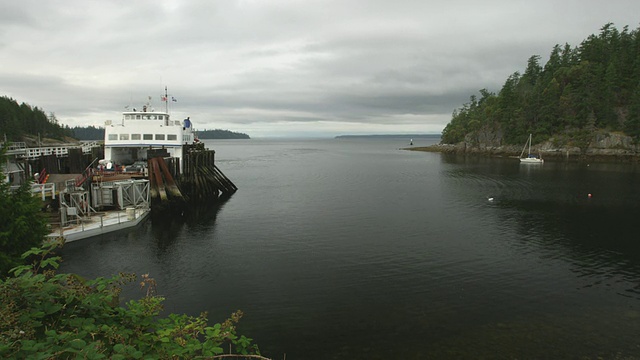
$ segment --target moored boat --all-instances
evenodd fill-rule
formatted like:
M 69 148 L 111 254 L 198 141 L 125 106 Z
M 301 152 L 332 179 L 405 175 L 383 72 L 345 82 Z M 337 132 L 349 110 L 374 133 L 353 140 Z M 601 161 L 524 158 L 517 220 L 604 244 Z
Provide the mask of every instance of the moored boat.
M 523 163 L 540 164 L 544 161 L 541 156 L 537 156 L 531 153 L 531 152 L 532 133 L 530 135 L 527 142 L 524 147 L 520 155 L 520 162 Z M 527 150 L 527 146 L 528 148 L 528 155 L 525 157 L 523 157 L 525 150 Z
M 133 164 L 138 161 L 144 161 L 157 156 L 177 158 L 180 165 L 179 172 L 183 171 L 184 145 L 190 145 L 197 142 L 197 138 L 193 129 L 193 125 L 189 117 L 182 120 L 174 120 L 168 110 L 169 96 L 165 93 L 161 100 L 165 102 L 165 111 L 156 111 L 148 102 L 140 109 L 135 108 L 123 112 L 119 121 L 107 120 L 105 124 L 104 155 L 105 161 L 109 161 L 121 166 Z

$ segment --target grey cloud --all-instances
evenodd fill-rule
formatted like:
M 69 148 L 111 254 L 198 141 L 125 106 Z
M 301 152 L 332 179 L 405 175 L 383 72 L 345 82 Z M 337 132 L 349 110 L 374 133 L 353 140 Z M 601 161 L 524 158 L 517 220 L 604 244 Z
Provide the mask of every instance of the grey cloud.
M 73 1 L 57 2 L 28 0 L 0 3 L 0 83 L 4 94 L 56 113 L 59 119 L 77 124 L 97 124 L 119 112 L 124 105 L 142 103 L 151 95 L 157 108 L 162 105 L 158 99 L 165 85 L 179 100 L 174 110 L 197 115 L 211 124 L 223 122 L 240 126 L 271 123 L 281 133 L 286 131 L 286 123 L 298 123 L 311 133 L 318 123 L 361 123 L 363 128 L 396 122 L 407 126 L 403 129 L 443 128 L 451 114 L 482 87 L 497 92 L 510 74 L 524 69 L 528 57 L 538 53 L 545 60 L 554 44 L 568 42 L 574 46 L 608 22 L 636 27 L 640 3 L 624 0 L 586 6 L 576 0 L 557 2 L 542 0 L 537 2 L 496 0 L 481 2 L 454 0 L 447 2 L 404 0 L 395 3 L 383 0 L 235 1 L 169 1 L 101 2 Z

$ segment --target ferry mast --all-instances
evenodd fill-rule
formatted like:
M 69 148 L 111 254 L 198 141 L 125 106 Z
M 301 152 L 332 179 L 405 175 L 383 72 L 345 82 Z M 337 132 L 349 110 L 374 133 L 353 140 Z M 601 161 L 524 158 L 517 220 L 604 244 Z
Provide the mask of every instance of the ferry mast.
M 161 98 L 164 100 L 165 104 L 165 113 L 169 114 L 168 110 L 168 106 L 169 100 L 167 90 L 167 86 L 165 86 L 165 93 L 163 97 Z

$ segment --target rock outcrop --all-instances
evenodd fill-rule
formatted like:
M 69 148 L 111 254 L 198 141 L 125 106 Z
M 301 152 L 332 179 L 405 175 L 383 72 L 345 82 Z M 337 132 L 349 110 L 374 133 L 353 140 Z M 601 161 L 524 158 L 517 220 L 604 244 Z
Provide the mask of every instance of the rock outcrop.
M 588 159 L 592 161 L 640 161 L 640 146 L 635 144 L 630 136 L 620 133 L 616 133 L 599 131 L 595 133 L 588 143 L 583 144 L 583 147 L 575 146 L 572 137 L 554 137 L 545 142 L 532 145 L 532 153 L 541 154 L 544 159 L 564 159 L 573 160 Z M 439 144 L 426 147 L 420 147 L 408 148 L 407 150 L 465 154 L 473 154 L 490 156 L 519 157 L 524 148 L 518 146 L 501 144 L 502 135 L 488 133 L 474 136 L 467 136 L 464 142 L 456 144 Z

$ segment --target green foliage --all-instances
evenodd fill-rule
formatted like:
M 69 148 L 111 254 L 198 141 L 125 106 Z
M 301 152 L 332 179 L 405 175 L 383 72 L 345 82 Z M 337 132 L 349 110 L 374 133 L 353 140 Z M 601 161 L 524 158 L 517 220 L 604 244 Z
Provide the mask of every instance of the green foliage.
M 37 259 L 30 265 L 24 265 L 12 269 L 13 276 L 0 282 L 0 301 L 3 305 L 0 309 L 0 358 L 67 359 L 73 358 L 96 359 L 187 359 L 198 357 L 212 357 L 230 348 L 238 354 L 260 354 L 257 346 L 252 344 L 252 340 L 236 334 L 236 325 L 242 316 L 242 312 L 236 311 L 226 321 L 208 326 L 207 314 L 203 313 L 196 317 L 184 315 L 172 314 L 166 317 L 159 317 L 164 298 L 154 295 L 155 281 L 147 275 L 142 276 L 141 288 L 147 288 L 147 295 L 141 299 L 128 301 L 124 307 L 118 305 L 122 285 L 135 279 L 135 275 L 121 274 L 108 278 L 85 280 L 76 275 L 56 273 L 60 258 L 52 255 L 52 251 L 58 244 L 52 243 L 39 248 L 33 248 L 23 256 Z
M 36 107 L 32 107 L 24 103 L 19 104 L 14 100 L 7 97 L 0 97 L 0 135 L 6 135 L 7 140 L 14 141 L 20 141 L 24 135 L 39 135 L 44 138 L 44 137 L 62 140 L 66 136 L 71 136 L 70 131 L 59 124 L 55 114 L 51 113 L 47 116 L 42 110 Z
M 598 35 L 591 35 L 577 47 L 573 48 L 567 44 L 554 46 L 545 65 L 540 65 L 540 56 L 534 55 L 529 58 L 524 74 L 515 73 L 508 78 L 498 95 L 485 96 L 487 91 L 481 90 L 484 101 L 476 101 L 475 97 L 454 112 L 452 118 L 443 131 L 442 143 L 455 143 L 476 138 L 489 129 L 501 133 L 503 144 L 522 144 L 531 132 L 539 142 L 557 134 L 580 133 L 580 148 L 590 142 L 585 132 L 600 129 L 611 131 L 623 131 L 634 138 L 635 143 L 640 142 L 640 101 L 637 95 L 640 94 L 640 29 L 630 31 L 627 26 L 620 32 L 611 24 L 606 24 Z
M 47 221 L 41 211 L 42 202 L 31 194 L 31 183 L 27 182 L 15 191 L 11 190 L 9 184 L 4 181 L 5 175 L 0 165 L 0 219 L 0 265 L 0 276 L 5 276 L 11 268 L 23 263 L 21 255 L 30 248 L 41 244 L 47 232 Z M 0 164 L 5 164 L 6 144 L 0 151 Z

